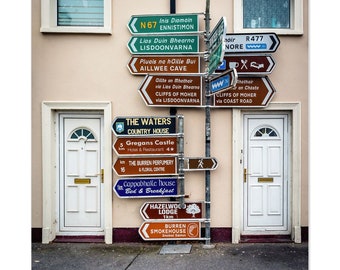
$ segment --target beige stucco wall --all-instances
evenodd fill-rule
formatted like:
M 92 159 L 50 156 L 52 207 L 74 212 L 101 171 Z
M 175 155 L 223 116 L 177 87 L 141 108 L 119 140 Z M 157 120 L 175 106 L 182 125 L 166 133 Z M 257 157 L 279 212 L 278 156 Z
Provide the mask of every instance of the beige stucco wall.
M 41 101 L 112 101 L 112 119 L 117 116 L 150 115 L 169 115 L 169 109 L 147 107 L 137 91 L 144 76 L 132 76 L 126 66 L 131 56 L 126 44 L 131 36 L 126 26 L 131 15 L 144 14 L 169 14 L 169 1 L 150 0 L 136 1 L 112 1 L 112 20 L 113 30 L 112 35 L 80 34 L 40 34 L 40 0 L 32 0 L 32 227 L 42 228 L 42 212 Z M 301 226 L 308 226 L 308 33 L 307 0 L 304 0 L 304 34 L 300 36 L 280 36 L 281 43 L 278 50 L 273 55 L 277 66 L 269 77 L 277 91 L 272 101 L 278 102 L 285 101 L 293 102 L 300 101 L 302 106 L 301 124 L 302 138 L 302 197 Z M 218 170 L 211 172 L 211 227 L 231 227 L 232 221 L 232 180 L 232 109 L 213 109 L 211 113 L 211 155 L 219 160 Z M 177 109 L 178 114 L 183 114 L 185 119 L 185 156 L 204 156 L 205 145 L 204 128 L 205 114 L 203 109 L 195 108 Z M 143 222 L 138 210 L 146 199 L 120 199 L 113 194 L 113 227 L 137 227 Z M 227 16 L 228 32 L 233 32 L 233 1 L 223 1 L 211 0 L 211 27 L 215 26 L 221 16 Z M 188 172 L 185 176 L 185 189 L 191 200 L 204 200 L 204 172 Z M 177 13 L 199 13 L 205 11 L 205 0 L 186 0 L 177 2 Z M 201 29 L 204 29 L 203 14 L 200 18 Z M 114 174 L 114 181 L 119 178 Z

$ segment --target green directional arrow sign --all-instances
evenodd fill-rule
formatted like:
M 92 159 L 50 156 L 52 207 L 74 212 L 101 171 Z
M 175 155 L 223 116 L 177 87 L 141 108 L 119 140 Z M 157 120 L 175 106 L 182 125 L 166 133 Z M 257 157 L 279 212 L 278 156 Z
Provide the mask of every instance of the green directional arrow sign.
M 150 34 L 155 33 L 159 34 L 178 33 L 193 33 L 199 31 L 199 23 L 197 14 L 171 14 L 167 15 L 132 15 L 127 26 L 129 30 L 132 34 Z
M 225 41 L 223 40 L 221 40 L 221 41 L 214 51 L 212 51 L 209 57 L 209 63 L 208 70 L 208 74 L 212 74 L 217 68 L 222 63 L 224 54 Z
M 171 54 L 194 53 L 199 53 L 199 37 L 190 35 L 185 36 L 183 35 L 170 35 L 168 36 L 139 36 L 131 37 L 128 43 L 128 48 L 132 54 Z
M 227 22 L 226 17 L 222 17 L 217 24 L 211 33 L 208 38 L 209 44 L 209 61 L 208 74 L 212 74 L 222 62 L 223 61 L 225 42 L 225 37 L 227 29 Z

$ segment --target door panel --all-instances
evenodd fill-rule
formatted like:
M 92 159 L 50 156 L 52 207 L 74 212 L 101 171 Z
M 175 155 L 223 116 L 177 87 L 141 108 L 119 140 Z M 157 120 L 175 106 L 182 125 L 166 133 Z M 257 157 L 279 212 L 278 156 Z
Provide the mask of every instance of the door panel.
M 244 232 L 257 232 L 286 231 L 288 227 L 288 190 L 287 175 L 288 171 L 286 162 L 288 153 L 287 142 L 288 133 L 287 128 L 287 115 L 244 115 L 244 144 L 245 148 L 244 157 L 244 169 L 246 170 L 244 186 Z
M 103 231 L 102 196 L 102 185 L 100 176 L 101 162 L 101 149 L 102 117 L 93 115 L 60 115 L 60 152 L 61 164 L 60 177 L 59 200 L 59 209 L 60 223 L 59 228 L 60 232 L 70 232 L 76 234 L 80 234 L 83 232 L 98 232 Z

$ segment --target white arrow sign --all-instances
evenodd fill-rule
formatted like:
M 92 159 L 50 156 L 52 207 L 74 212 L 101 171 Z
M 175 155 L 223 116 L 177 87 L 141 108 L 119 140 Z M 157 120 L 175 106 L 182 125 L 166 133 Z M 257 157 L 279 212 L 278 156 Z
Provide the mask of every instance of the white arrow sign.
M 264 52 L 275 52 L 278 47 L 280 43 L 278 36 L 274 33 L 257 33 L 259 34 L 251 33 L 247 34 L 226 34 L 226 42 L 225 53 L 243 53 Z
M 145 237 L 146 238 L 150 238 L 150 237 L 147 232 L 147 228 L 148 228 L 150 224 L 146 223 L 142 230 L 142 232 Z

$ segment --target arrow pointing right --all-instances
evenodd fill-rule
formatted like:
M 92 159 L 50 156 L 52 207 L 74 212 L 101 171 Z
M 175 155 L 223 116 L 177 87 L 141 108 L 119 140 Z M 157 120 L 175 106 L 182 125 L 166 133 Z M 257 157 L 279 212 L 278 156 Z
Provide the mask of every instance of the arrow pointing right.
M 277 43 L 277 40 L 273 37 L 275 36 L 271 35 L 270 38 L 271 39 L 273 43 L 271 47 L 268 49 L 271 51 L 273 51 Z
M 244 34 L 226 34 L 226 41 L 225 52 L 229 54 L 232 53 L 249 53 L 258 52 L 256 53 L 265 52 L 275 52 L 279 45 L 280 41 L 276 33 L 248 33 Z
M 263 77 L 251 77 L 239 78 L 235 89 L 223 91 L 214 95 L 213 106 L 220 107 L 263 107 L 267 106 L 269 102 L 272 98 L 276 91 L 272 84 L 267 76 Z
M 185 160 L 187 163 L 187 169 L 184 170 L 214 170 L 216 169 L 218 164 L 216 159 L 212 157 L 201 157 L 197 158 L 185 158 Z

